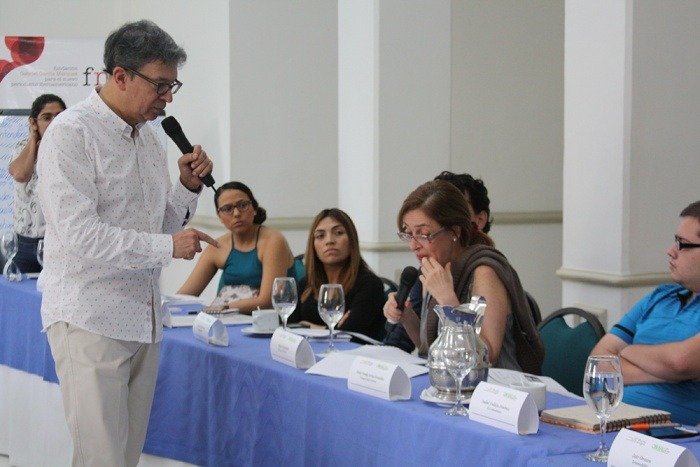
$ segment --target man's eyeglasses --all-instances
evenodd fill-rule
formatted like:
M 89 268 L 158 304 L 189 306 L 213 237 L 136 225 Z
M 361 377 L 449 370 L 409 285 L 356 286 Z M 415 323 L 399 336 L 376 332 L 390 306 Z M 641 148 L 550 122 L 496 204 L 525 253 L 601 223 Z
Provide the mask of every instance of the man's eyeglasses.
M 234 211 L 234 209 L 238 209 L 242 213 L 247 211 L 250 207 L 252 203 L 250 200 L 241 200 L 236 203 L 232 204 L 227 204 L 217 208 L 217 212 L 226 214 L 231 215 Z
M 177 80 L 169 84 L 167 83 L 157 82 L 138 72 L 128 68 L 124 68 L 129 72 L 135 74 L 149 83 L 155 88 L 156 92 L 160 97 L 168 93 L 169 90 L 173 94 L 177 93 L 181 87 L 183 83 Z
M 674 235 L 674 243 L 677 250 L 689 249 L 700 248 L 700 244 L 696 243 L 692 243 L 682 242 L 680 237 L 676 235 L 675 237 Z
M 443 232 L 445 231 L 445 226 L 437 231 L 431 234 L 427 235 L 412 235 L 405 232 L 398 232 L 397 234 L 399 238 L 403 241 L 408 243 L 413 239 L 419 243 L 425 245 L 429 244 Z

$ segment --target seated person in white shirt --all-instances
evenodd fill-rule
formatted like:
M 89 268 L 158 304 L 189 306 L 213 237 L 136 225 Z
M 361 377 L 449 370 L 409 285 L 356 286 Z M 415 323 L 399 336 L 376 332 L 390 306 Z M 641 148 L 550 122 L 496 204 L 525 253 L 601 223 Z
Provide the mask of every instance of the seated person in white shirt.
M 168 175 L 167 157 L 160 139 L 147 121 L 155 119 L 179 90 L 178 69 L 186 59 L 186 52 L 164 31 L 148 20 L 123 25 L 106 38 L 104 60 L 108 77 L 103 87 L 58 116 L 44 135 L 39 153 L 39 195 L 46 222 L 43 281 L 42 320 L 56 365 L 66 415 L 73 442 L 73 465 L 110 466 L 136 466 L 143 448 L 156 380 L 162 331 L 159 282 L 160 270 L 175 258 L 191 259 L 201 250 L 200 241 L 217 244 L 211 237 L 194 229 L 181 229 L 194 213 L 202 185 L 201 177 L 210 173 L 213 165 L 199 145 L 178 159 L 179 179 L 172 184 Z
M 43 94 L 34 100 L 28 117 L 29 129 L 29 137 L 17 143 L 8 170 L 15 182 L 14 187 L 13 226 L 18 238 L 19 249 L 17 254 L 13 257 L 13 262 L 22 273 L 33 273 L 41 271 L 41 266 L 37 259 L 37 247 L 39 240 L 43 239 L 45 228 L 45 222 L 39 202 L 37 191 L 37 183 L 38 177 L 35 169 L 37 160 L 38 151 L 43 135 L 55 117 L 67 108 L 64 102 L 59 96 L 51 94 Z

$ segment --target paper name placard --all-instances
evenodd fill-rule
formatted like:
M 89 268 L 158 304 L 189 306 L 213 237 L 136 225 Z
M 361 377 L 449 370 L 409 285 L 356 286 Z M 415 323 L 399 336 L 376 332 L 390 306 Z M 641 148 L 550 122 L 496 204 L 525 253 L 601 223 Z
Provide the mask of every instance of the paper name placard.
M 200 312 L 195 319 L 193 325 L 193 333 L 196 339 L 209 344 L 220 346 L 228 346 L 229 342 L 229 336 L 226 328 L 220 320 L 204 312 Z
M 608 466 L 613 467 L 633 466 L 664 467 L 699 467 L 698 461 L 690 451 L 684 447 L 640 433 L 627 429 L 622 429 L 616 436 L 609 453 Z
M 168 328 L 172 328 L 172 315 L 170 310 L 168 306 L 166 305 L 162 305 L 161 308 L 161 314 L 162 324 L 163 326 Z
M 411 395 L 411 386 L 410 381 L 405 371 L 398 365 L 362 356 L 358 356 L 353 360 L 348 378 L 348 388 L 355 391 L 388 400 L 403 400 L 410 399 Z
M 286 331 L 282 328 L 277 328 L 273 334 L 270 344 L 270 349 L 273 360 L 277 361 L 296 368 L 307 369 L 315 364 L 315 357 L 310 344 L 305 338 L 296 334 Z
M 481 381 L 474 390 L 469 406 L 469 419 L 517 434 L 529 434 L 537 432 L 539 425 L 539 418 L 536 405 L 531 395 L 525 392 Z

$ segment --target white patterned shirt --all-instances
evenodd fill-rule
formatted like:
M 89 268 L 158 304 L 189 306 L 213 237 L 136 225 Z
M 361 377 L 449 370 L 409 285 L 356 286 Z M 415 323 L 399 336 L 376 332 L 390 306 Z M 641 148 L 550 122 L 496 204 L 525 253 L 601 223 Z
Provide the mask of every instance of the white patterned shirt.
M 167 167 L 166 152 L 153 128 L 147 124 L 138 124 L 135 130 L 110 109 L 94 90 L 87 99 L 59 114 L 47 130 L 42 140 L 38 162 L 39 194 L 46 221 L 44 268 L 42 275 L 43 295 L 41 311 L 44 329 L 56 322 L 62 321 L 110 338 L 148 343 L 162 340 L 159 280 L 161 268 L 171 263 L 173 251 L 172 233 L 181 230 L 188 217 L 194 215 L 198 194 L 192 193 L 179 182 L 171 184 Z
M 14 198 L 13 217 L 14 231 L 19 234 L 31 238 L 39 238 L 43 237 L 45 229 L 45 220 L 39 202 L 37 191 L 37 185 L 38 177 L 35 169 L 30 179 L 25 183 L 15 181 L 14 186 Z M 15 160 L 26 146 L 28 139 L 25 139 L 16 143 L 11 160 Z

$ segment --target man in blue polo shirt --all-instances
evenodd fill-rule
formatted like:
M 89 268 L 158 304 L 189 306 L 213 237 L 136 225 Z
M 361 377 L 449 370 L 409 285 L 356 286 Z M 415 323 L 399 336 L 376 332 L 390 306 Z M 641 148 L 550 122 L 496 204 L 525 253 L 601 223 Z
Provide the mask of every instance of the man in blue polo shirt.
M 700 423 L 700 299 L 698 295 L 700 288 L 700 201 L 696 201 L 683 210 L 673 246 L 668 250 L 669 266 L 674 284 L 661 285 L 638 303 L 605 335 L 592 351 L 592 355 L 612 354 L 620 357 L 625 385 L 623 401 L 630 404 L 669 411 L 674 421 L 694 425 Z

